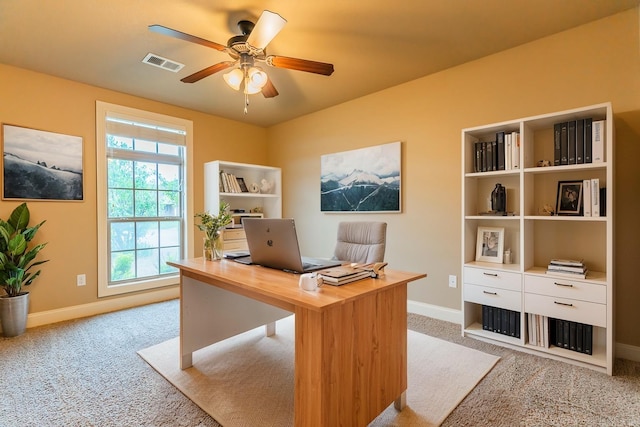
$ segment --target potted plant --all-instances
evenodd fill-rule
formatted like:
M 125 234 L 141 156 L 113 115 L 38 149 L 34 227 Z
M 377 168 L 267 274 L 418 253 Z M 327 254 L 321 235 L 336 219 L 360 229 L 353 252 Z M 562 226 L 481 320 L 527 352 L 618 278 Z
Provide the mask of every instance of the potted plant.
M 0 320 L 4 336 L 17 336 L 25 332 L 29 303 L 29 292 L 23 291 L 23 287 L 29 286 L 40 275 L 41 269 L 34 273 L 31 268 L 44 263 L 49 260 L 34 260 L 47 243 L 41 243 L 30 248 L 29 244 L 45 221 L 29 228 L 30 213 L 26 203 L 22 204 L 15 208 L 7 221 L 0 219 L 0 284 L 6 295 L 0 296 Z
M 208 212 L 200 213 L 194 215 L 201 220 L 201 224 L 197 225 L 200 230 L 205 232 L 205 236 L 203 239 L 203 256 L 205 260 L 218 260 L 222 258 L 223 254 L 223 246 L 222 231 L 224 227 L 232 222 L 232 217 L 229 211 L 229 204 L 226 202 L 220 202 L 218 215 L 213 215 Z

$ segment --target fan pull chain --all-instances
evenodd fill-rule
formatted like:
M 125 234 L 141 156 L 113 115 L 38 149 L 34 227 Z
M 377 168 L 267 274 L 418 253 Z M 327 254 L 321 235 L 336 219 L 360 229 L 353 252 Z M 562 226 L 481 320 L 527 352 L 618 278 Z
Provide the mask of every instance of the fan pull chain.
M 248 112 L 249 98 L 247 93 L 245 91 L 245 99 L 244 114 L 247 114 Z

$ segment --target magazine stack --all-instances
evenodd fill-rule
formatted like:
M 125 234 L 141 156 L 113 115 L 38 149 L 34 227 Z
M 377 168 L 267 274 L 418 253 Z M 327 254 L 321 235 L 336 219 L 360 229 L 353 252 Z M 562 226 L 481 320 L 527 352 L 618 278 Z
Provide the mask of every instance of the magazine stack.
M 582 260 L 553 259 L 552 259 L 548 265 L 547 274 L 572 279 L 585 279 L 587 274 L 587 269 Z

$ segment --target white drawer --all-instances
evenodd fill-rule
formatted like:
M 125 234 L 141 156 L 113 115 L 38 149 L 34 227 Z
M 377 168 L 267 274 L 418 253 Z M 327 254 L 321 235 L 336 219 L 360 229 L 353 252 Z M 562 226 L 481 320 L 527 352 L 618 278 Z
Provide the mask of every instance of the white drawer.
M 243 229 L 225 229 L 223 233 L 223 237 L 225 241 L 232 240 L 246 239 L 245 230 Z
M 503 308 L 515 311 L 521 311 L 521 293 L 516 291 L 502 289 L 475 285 L 465 283 L 463 286 L 464 300 L 470 302 L 497 307 Z
M 248 250 L 248 246 L 246 240 L 230 240 L 232 241 L 225 240 L 224 243 L 224 251 L 225 251 Z
M 545 277 L 524 274 L 525 292 L 556 297 L 566 298 L 602 304 L 607 304 L 606 293 L 606 285 L 566 279 L 561 278 Z
M 521 274 L 512 272 L 471 267 L 464 267 L 463 275 L 463 283 L 488 286 L 501 289 L 505 289 L 515 291 L 521 291 Z
M 606 305 L 589 302 L 535 294 L 529 293 L 525 293 L 525 312 L 582 323 L 590 324 L 595 326 L 606 327 Z

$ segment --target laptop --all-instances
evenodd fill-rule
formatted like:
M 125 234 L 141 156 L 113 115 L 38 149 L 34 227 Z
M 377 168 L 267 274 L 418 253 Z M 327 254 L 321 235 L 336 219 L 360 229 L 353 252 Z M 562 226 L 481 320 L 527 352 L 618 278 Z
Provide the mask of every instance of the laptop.
M 233 259 L 236 261 L 247 264 L 256 264 L 272 268 L 298 273 L 304 273 L 341 265 L 341 261 L 335 260 L 319 259 L 301 256 L 297 236 L 294 219 L 289 218 L 243 218 L 243 224 L 250 256 Z

